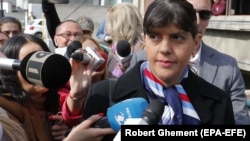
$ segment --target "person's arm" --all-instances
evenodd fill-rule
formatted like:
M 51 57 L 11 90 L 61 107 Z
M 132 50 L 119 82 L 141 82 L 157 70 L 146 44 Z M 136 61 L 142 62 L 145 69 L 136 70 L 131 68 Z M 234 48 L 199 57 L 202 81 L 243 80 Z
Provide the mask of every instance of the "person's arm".
M 249 124 L 250 122 L 250 117 L 248 112 L 247 103 L 246 105 L 247 100 L 247 97 L 245 93 L 245 86 L 241 71 L 240 70 L 237 64 L 236 59 L 233 64 L 232 80 L 231 84 L 233 85 L 229 86 L 230 87 L 230 91 L 229 91 L 232 102 L 234 114 L 236 124 Z
M 91 60 L 88 64 L 89 65 L 84 65 L 80 62 L 78 62 L 72 59 L 70 59 L 71 64 L 72 72 L 70 79 L 70 90 L 67 97 L 63 104 L 62 109 L 62 113 L 63 119 L 68 126 L 71 127 L 79 123 L 82 117 L 83 109 L 84 104 L 87 93 L 90 86 L 92 82 L 92 78 L 93 62 L 95 60 Z
M 54 37 L 56 28 L 60 23 L 61 22 L 58 15 L 54 4 L 53 3 L 49 3 L 48 0 L 42 0 L 42 10 L 45 16 L 47 29 L 55 47 L 56 47 L 56 45 L 53 39 Z

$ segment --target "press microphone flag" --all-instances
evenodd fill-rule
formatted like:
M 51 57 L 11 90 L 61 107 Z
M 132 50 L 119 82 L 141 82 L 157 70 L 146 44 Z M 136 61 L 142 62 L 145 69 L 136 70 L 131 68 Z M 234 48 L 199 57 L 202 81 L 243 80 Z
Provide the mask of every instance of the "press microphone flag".
M 36 84 L 43 86 L 50 89 L 56 89 L 61 87 L 67 83 L 70 77 L 71 73 L 71 67 L 68 61 L 65 57 L 58 54 L 56 54 L 48 52 L 40 51 L 36 51 L 38 52 L 33 52 L 27 55 L 23 60 L 19 60 L 6 58 L 0 58 L 0 69 L 13 70 L 20 70 L 21 73 L 25 80 L 29 82 L 29 83 Z
M 141 117 L 139 118 L 130 118 L 126 119 L 126 120 L 123 125 L 157 125 L 161 119 L 163 113 L 165 108 L 165 104 L 162 102 L 156 99 L 150 102 L 147 107 L 143 112 Z M 119 131 L 113 140 L 114 141 L 121 141 L 121 131 Z
M 116 104 L 109 108 L 108 107 L 107 113 L 108 121 L 110 126 L 113 130 L 117 132 L 119 131 L 122 124 L 129 118 L 141 118 L 144 110 L 147 106 L 148 105 L 147 101 L 143 98 L 132 98 L 120 102 Z

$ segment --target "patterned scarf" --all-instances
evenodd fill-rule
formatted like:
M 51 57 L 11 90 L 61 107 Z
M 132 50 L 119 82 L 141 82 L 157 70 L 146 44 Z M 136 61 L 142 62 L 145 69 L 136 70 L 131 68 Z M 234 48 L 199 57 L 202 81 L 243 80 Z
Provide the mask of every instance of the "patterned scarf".
M 149 65 L 148 61 L 147 61 L 141 64 L 141 75 L 143 79 L 146 89 L 151 100 L 152 99 L 158 99 L 165 103 L 165 107 L 164 112 L 162 116 L 162 121 L 161 119 L 160 124 L 167 125 L 181 125 L 185 124 L 194 125 L 200 124 L 200 120 L 198 115 L 195 110 L 188 96 L 183 88 L 181 84 L 177 84 L 171 87 L 166 88 L 154 75 L 151 71 Z M 179 82 L 183 79 L 187 77 L 188 77 L 188 68 L 186 67 L 184 72 Z

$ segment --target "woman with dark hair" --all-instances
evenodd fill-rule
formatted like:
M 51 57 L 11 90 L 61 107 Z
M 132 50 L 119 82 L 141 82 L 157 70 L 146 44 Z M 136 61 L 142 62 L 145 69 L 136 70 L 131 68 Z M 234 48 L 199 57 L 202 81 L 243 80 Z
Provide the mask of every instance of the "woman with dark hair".
M 196 11 L 190 3 L 185 0 L 159 0 L 151 2 L 144 16 L 143 27 L 145 47 L 147 57 L 147 61 L 140 61 L 130 70 L 117 79 L 112 91 L 108 89 L 110 81 L 105 80 L 96 83 L 89 89 L 84 109 L 84 118 L 88 118 L 92 115 L 99 113 L 106 113 L 110 103 L 114 104 L 130 98 L 143 98 L 150 104 L 154 99 L 164 104 L 163 113 L 160 119 L 157 123 L 161 125 L 225 125 L 223 124 L 231 125 L 235 124 L 232 107 L 232 103 L 228 94 L 203 79 L 194 73 L 188 64 L 191 57 L 197 52 L 202 35 L 198 33 Z M 113 140 L 105 136 L 104 140 L 108 139 Z
M 36 141 L 41 140 L 52 141 L 53 139 L 50 128 L 53 124 L 53 122 L 47 119 L 49 115 L 57 114 L 59 107 L 59 96 L 55 90 L 50 90 L 46 88 L 41 86 L 28 83 L 21 75 L 20 71 L 14 70 L 1 70 L 1 78 L 0 89 L 1 93 L 0 98 L 0 107 L 4 109 L 7 113 L 8 117 L 13 120 L 22 125 L 30 141 Z M 37 51 L 45 51 L 49 52 L 49 49 L 44 41 L 41 39 L 31 35 L 18 35 L 13 37 L 6 41 L 0 51 L 8 58 L 14 59 L 21 60 L 27 55 L 32 52 Z
M 66 101 L 74 101 L 73 107 L 77 105 L 83 106 L 86 91 L 85 87 L 89 87 L 90 83 L 89 78 L 91 78 L 91 67 L 93 60 L 91 60 L 87 66 L 72 59 L 70 61 L 72 69 L 70 80 L 71 88 L 69 92 L 67 99 L 60 97 L 57 91 L 59 89 L 49 89 L 38 84 L 33 84 L 29 83 L 24 79 L 19 70 L 0 70 L 1 79 L 0 88 L 0 107 L 5 110 L 8 116 L 22 125 L 30 141 L 51 141 L 60 139 L 64 138 L 64 132 L 70 127 L 66 124 L 75 120 L 70 117 L 76 114 L 74 110 L 67 108 L 69 103 Z M 29 54 L 33 52 L 40 51 L 50 52 L 48 47 L 45 42 L 41 39 L 32 35 L 22 34 L 24 35 L 18 35 L 11 38 L 6 41 L 0 51 L 8 58 L 22 60 Z

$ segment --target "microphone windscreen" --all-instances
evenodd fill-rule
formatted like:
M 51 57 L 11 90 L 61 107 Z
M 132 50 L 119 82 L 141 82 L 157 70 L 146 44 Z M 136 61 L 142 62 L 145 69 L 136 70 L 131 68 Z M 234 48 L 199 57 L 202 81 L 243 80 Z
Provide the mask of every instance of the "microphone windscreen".
M 50 89 L 56 89 L 60 88 L 65 85 L 68 81 L 71 75 L 71 66 L 69 62 L 65 57 L 61 55 L 48 52 L 41 51 L 37 51 L 32 53 L 28 55 L 21 61 L 21 65 L 20 69 L 21 73 L 25 80 L 33 84 L 38 84 Z
M 121 125 L 123 125 L 125 121 L 129 118 L 141 118 L 142 116 L 143 111 L 144 111 L 148 104 L 146 100 L 143 98 L 130 98 L 132 99 L 127 99 L 116 104 L 109 108 L 108 107 L 107 115 L 109 122 L 111 128 L 116 132 L 120 130 Z
M 124 40 L 120 40 L 117 44 L 116 48 L 117 52 L 118 55 L 122 57 L 126 57 L 130 55 L 131 51 L 131 47 L 129 43 L 127 42 L 129 41 Z
M 97 52 L 100 54 L 105 61 L 103 63 L 96 71 L 101 71 L 106 68 L 108 57 L 105 52 L 101 51 Z
M 82 45 L 80 41 L 72 41 L 68 46 L 65 54 L 67 58 L 70 58 L 72 53 L 73 53 L 77 50 L 82 48 Z
M 152 100 L 148 105 L 148 106 L 144 111 L 142 115 L 142 118 L 150 125 L 157 125 L 161 118 L 164 111 L 165 105 L 164 103 L 158 100 Z

